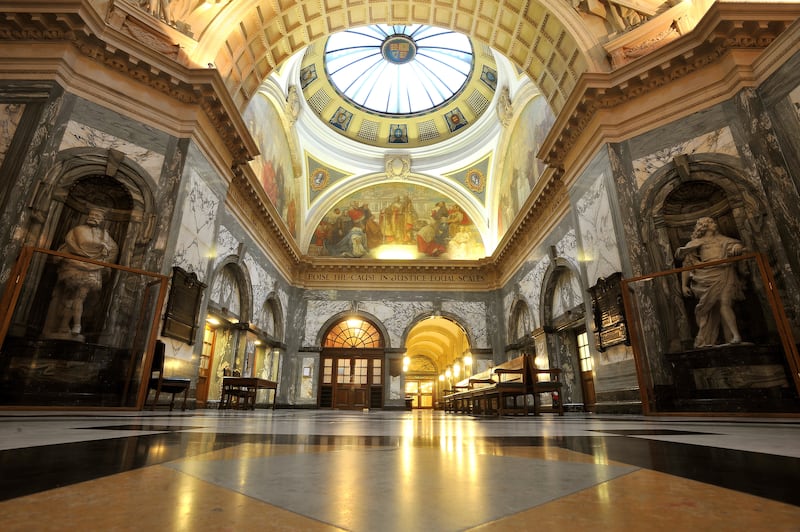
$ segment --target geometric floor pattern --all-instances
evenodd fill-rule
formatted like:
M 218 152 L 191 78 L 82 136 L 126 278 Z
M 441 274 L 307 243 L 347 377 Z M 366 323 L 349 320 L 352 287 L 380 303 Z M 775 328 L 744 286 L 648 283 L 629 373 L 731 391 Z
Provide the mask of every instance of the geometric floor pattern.
M 425 411 L 256 410 L 252 411 L 121 412 L 91 411 L 0 411 L 0 531 L 232 531 L 236 530 L 321 531 L 633 531 L 800 531 L 800 417 L 759 418 L 617 416 L 568 413 L 564 416 L 484 418 Z

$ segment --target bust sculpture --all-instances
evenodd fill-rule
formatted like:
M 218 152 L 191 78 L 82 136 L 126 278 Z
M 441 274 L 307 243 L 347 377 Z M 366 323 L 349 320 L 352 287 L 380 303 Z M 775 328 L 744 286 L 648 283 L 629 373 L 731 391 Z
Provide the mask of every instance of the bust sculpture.
M 70 259 L 60 259 L 58 268 L 56 289 L 52 304 L 55 308 L 58 317 L 55 330 L 51 337 L 82 340 L 81 331 L 84 302 L 90 293 L 98 291 L 102 288 L 102 265 Z M 104 211 L 93 207 L 89 212 L 85 223 L 72 228 L 67 234 L 64 243 L 58 250 L 74 255 L 104 262 L 114 262 L 119 248 L 108 232 L 101 225 L 106 217 Z
M 683 296 L 696 298 L 695 317 L 699 329 L 693 345 L 698 348 L 717 345 L 722 331 L 725 343 L 734 344 L 742 342 L 733 307 L 733 301 L 744 299 L 741 282 L 734 262 L 681 272 Z M 745 251 L 740 241 L 720 234 L 715 219 L 703 217 L 697 220 L 691 240 L 684 246 L 677 249 L 676 258 L 682 261 L 683 266 L 694 266 L 713 261 L 741 255 Z

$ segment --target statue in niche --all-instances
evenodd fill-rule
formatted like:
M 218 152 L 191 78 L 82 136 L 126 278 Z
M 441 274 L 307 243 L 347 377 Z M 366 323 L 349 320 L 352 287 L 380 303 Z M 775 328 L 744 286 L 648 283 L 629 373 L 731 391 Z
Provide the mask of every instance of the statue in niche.
M 81 331 L 84 303 L 89 294 L 98 291 L 102 288 L 102 265 L 61 258 L 59 261 L 56 286 L 50 314 L 57 317 L 50 323 L 55 323 L 55 328 L 45 335 L 50 338 L 67 339 L 84 341 Z M 73 228 L 67 233 L 64 244 L 60 247 L 59 251 L 104 262 L 112 262 L 116 260 L 119 248 L 102 224 L 106 218 L 103 209 L 93 208 L 88 213 L 86 222 Z
M 685 297 L 695 297 L 698 301 L 695 308 L 695 318 L 699 329 L 694 342 L 696 348 L 717 345 L 721 330 L 726 344 L 737 344 L 742 342 L 733 307 L 733 301 L 744 299 L 742 284 L 735 262 L 721 265 L 685 271 L 681 274 L 682 292 Z M 676 258 L 682 261 L 683 266 L 692 266 L 740 255 L 745 251 L 740 241 L 720 234 L 715 220 L 709 217 L 702 217 L 697 220 L 691 240 L 684 246 L 677 249 Z

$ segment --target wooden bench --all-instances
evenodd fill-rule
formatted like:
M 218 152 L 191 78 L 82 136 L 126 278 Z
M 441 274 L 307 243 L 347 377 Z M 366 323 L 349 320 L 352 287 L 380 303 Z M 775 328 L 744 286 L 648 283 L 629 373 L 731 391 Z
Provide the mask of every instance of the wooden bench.
M 444 398 L 445 412 L 466 413 L 477 415 L 494 415 L 498 416 L 516 414 L 528 415 L 532 410 L 534 415 L 539 415 L 543 412 L 553 412 L 563 415 L 563 402 L 560 396 L 562 385 L 560 381 L 561 370 L 557 368 L 545 369 L 536 369 L 534 355 L 522 355 L 456 384 L 453 390 L 448 390 Z M 553 406 L 542 408 L 541 394 L 558 394 L 558 398 L 553 398 Z M 528 397 L 533 397 L 533 405 L 529 404 Z

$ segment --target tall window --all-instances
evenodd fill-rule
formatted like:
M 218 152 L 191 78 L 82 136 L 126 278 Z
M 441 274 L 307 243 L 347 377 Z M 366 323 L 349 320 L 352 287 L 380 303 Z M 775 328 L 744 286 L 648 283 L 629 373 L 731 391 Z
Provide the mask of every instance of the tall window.
M 593 370 L 593 363 L 588 343 L 588 335 L 585 331 L 577 335 L 577 340 L 579 359 L 581 370 L 583 372 L 588 372 Z

